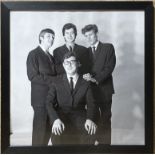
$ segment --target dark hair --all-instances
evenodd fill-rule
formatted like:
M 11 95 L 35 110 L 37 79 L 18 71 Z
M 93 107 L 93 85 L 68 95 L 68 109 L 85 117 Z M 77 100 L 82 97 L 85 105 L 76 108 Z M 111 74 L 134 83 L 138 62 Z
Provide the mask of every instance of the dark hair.
M 64 60 L 69 58 L 73 56 L 74 58 L 75 56 L 76 61 L 78 61 L 76 55 L 72 52 L 68 52 L 64 54 L 63 59 L 63 63 L 64 61 Z
M 85 33 L 92 30 L 96 33 L 98 32 L 98 27 L 94 24 L 88 24 L 90 25 L 86 25 L 82 30 L 82 34 L 86 34 Z
M 77 34 L 77 29 L 75 25 L 71 23 L 68 23 L 64 25 L 62 31 L 63 37 L 65 34 L 65 30 L 67 30 L 73 28 L 75 35 L 76 38 Z
M 42 37 L 46 34 L 44 33 L 50 33 L 54 35 L 55 35 L 55 32 L 51 29 L 47 28 L 42 30 L 41 31 L 39 35 L 39 43 L 41 43 L 40 37 Z

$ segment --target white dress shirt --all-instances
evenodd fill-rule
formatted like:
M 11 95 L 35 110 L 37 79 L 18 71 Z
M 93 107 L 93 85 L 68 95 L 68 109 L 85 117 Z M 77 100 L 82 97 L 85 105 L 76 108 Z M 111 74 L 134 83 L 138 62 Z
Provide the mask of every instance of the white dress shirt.
M 93 45 L 91 45 L 91 48 L 95 47 L 95 52 L 97 48 L 98 47 L 99 41 L 98 41 Z
M 72 75 L 74 76 L 67 75 L 67 78 L 70 84 L 70 79 L 72 76 L 73 80 L 73 88 L 75 88 L 77 81 L 79 77 L 79 75 L 78 74 Z

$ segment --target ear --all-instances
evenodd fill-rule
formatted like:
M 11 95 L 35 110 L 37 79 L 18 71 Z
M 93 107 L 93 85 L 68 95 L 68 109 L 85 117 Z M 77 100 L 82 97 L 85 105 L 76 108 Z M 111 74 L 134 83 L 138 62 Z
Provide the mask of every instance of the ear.
M 43 37 L 44 36 L 40 36 L 40 39 L 42 43 Z
M 62 64 L 64 69 L 65 69 L 64 65 L 64 61 Z
M 79 67 L 81 67 L 82 66 L 80 62 L 78 60 L 77 65 Z

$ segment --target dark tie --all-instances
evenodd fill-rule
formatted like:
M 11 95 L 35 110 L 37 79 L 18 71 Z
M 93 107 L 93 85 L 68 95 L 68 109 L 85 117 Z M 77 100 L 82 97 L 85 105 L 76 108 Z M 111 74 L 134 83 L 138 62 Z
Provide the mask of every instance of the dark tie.
M 74 90 L 73 85 L 73 77 L 70 77 L 70 85 L 71 93 L 73 93 L 73 88 Z
M 52 57 L 48 51 L 47 54 L 47 55 L 50 61 L 53 62 L 52 59 Z
M 92 47 L 93 59 L 95 59 L 95 47 L 94 46 Z
M 69 51 L 72 52 L 73 51 L 71 46 L 69 46 Z
M 52 69 L 55 74 L 56 72 L 54 59 L 49 52 L 46 52 L 49 59 L 50 60 Z

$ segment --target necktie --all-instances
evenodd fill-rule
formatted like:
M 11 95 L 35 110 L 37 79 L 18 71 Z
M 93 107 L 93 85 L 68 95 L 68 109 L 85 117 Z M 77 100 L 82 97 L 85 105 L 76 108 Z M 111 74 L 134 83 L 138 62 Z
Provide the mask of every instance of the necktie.
M 95 55 L 95 47 L 93 45 L 92 50 L 93 55 Z
M 50 61 L 53 62 L 52 59 L 52 58 L 49 52 L 47 52 L 47 55 Z
M 92 48 L 93 58 L 95 61 L 95 47 L 93 46 Z
M 70 77 L 70 85 L 71 93 L 73 93 L 73 77 Z
M 54 73 L 56 73 L 55 65 L 54 58 L 49 54 L 51 53 L 47 52 L 47 55 L 51 63 L 51 66 Z
M 72 48 L 73 47 L 69 46 L 69 51 L 72 52 Z

